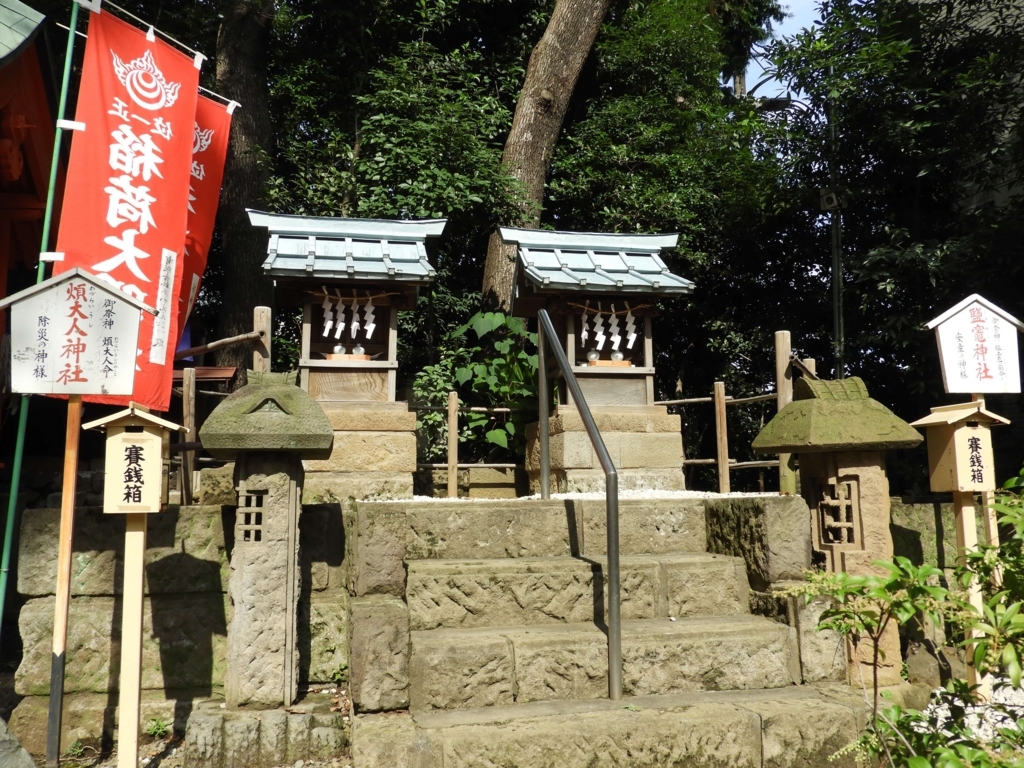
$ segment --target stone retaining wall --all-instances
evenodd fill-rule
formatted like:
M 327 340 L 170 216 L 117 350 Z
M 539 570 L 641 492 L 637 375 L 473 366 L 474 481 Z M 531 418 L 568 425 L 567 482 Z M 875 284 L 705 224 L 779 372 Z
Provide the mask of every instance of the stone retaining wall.
M 233 510 L 225 506 L 171 507 L 166 512 L 149 517 L 142 660 L 143 722 L 149 717 L 174 718 L 176 727 L 182 729 L 194 702 L 223 699 L 226 663 L 226 636 L 232 608 L 226 592 L 233 535 Z M 112 732 L 118 675 L 123 564 L 124 517 L 104 514 L 97 507 L 76 510 L 76 518 L 65 688 L 65 744 L 78 739 L 88 743 Z M 344 535 L 339 505 L 305 506 L 301 524 L 301 589 L 298 639 L 301 679 L 312 684 L 347 678 L 347 594 L 343 569 Z M 18 591 L 27 598 L 18 620 L 25 653 L 16 675 L 16 692 L 26 697 L 12 715 L 11 727 L 27 749 L 36 754 L 44 752 L 59 518 L 59 509 L 26 510 L 22 521 L 18 567 Z

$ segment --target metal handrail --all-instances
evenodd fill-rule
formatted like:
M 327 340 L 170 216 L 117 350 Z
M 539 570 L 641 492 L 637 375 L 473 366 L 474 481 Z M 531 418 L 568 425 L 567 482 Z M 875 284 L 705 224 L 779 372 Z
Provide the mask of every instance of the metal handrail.
M 607 563 L 608 607 L 608 667 L 609 699 L 616 700 L 622 699 L 622 672 L 619 543 L 618 478 L 617 472 L 561 344 L 547 310 L 541 309 L 538 314 L 538 382 L 541 495 L 543 499 L 550 499 L 550 472 L 549 427 L 550 400 L 547 375 L 546 342 L 551 344 L 553 354 L 575 403 L 606 477 Z

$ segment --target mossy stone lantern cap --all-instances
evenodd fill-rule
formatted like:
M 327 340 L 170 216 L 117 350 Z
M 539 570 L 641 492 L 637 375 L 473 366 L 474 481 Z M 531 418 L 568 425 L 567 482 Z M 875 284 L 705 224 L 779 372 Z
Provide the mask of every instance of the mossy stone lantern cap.
M 879 402 L 869 397 L 865 384 L 858 376 L 839 380 L 814 380 L 799 377 L 794 384 L 794 400 L 780 411 L 758 435 L 751 446 L 757 453 L 817 453 L 864 450 L 886 450 L 912 448 L 921 443 L 923 438 L 916 430 Z
M 801 378 L 794 382 L 794 401 L 781 410 L 753 441 L 753 449 L 760 453 L 790 453 L 798 455 L 801 493 L 812 512 L 813 547 L 823 559 L 828 570 L 862 574 L 871 572 L 871 562 L 893 557 L 893 544 L 889 529 L 890 513 L 889 486 L 885 471 L 886 450 L 912 448 L 924 440 L 916 430 L 883 405 L 869 397 L 863 381 L 857 377 L 833 381 Z
M 212 412 L 200 431 L 200 438 L 205 450 L 216 458 L 231 459 L 243 452 L 289 452 L 308 459 L 323 458 L 329 455 L 333 442 L 333 432 L 329 421 L 323 410 L 309 395 L 295 384 L 294 374 L 259 374 L 249 371 L 249 383 L 230 395 Z

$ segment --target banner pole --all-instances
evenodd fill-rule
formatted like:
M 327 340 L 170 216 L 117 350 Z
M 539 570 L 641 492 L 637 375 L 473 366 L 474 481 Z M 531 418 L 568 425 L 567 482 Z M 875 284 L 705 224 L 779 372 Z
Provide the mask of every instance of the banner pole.
M 19 405 L 20 409 L 5 530 L 2 560 L 0 564 L 0 637 L 2 637 L 2 627 L 9 574 L 18 497 L 30 398 L 22 394 Z M 57 176 L 59 165 L 59 154 L 63 131 L 61 127 L 56 127 L 42 231 L 40 251 L 48 251 Z M 57 118 L 58 122 L 64 119 L 73 56 L 79 9 L 78 3 L 73 1 Z M 37 267 L 36 284 L 45 278 L 45 263 L 41 259 Z

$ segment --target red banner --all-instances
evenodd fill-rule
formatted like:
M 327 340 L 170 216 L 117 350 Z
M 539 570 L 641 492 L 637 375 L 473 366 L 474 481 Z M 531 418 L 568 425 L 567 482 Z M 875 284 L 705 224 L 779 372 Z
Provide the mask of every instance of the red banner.
M 179 338 L 188 317 L 192 312 L 206 266 L 217 213 L 231 126 L 231 115 L 235 104 L 226 105 L 199 95 L 197 104 L 192 152 L 191 177 L 187 223 L 188 231 L 185 242 L 183 277 L 179 297 Z
M 160 412 L 169 408 L 174 350 L 178 334 L 178 296 L 180 292 L 199 71 L 199 62 L 106 12 L 91 14 L 76 119 L 85 129 L 74 133 L 57 248 L 65 259 L 55 264 L 54 274 L 79 266 L 159 311 L 156 317 L 143 312 L 133 396 L 129 397 L 84 397 L 93 402 L 123 404 L 131 400 Z

